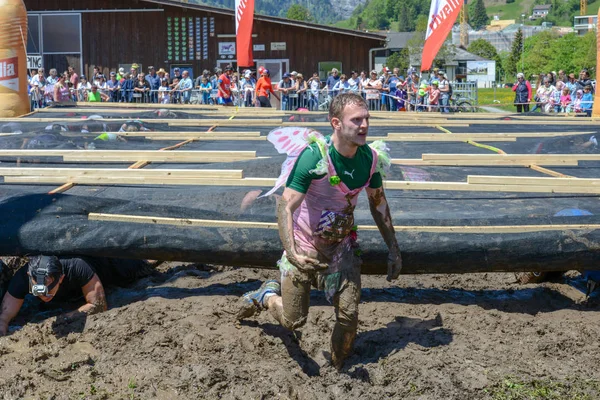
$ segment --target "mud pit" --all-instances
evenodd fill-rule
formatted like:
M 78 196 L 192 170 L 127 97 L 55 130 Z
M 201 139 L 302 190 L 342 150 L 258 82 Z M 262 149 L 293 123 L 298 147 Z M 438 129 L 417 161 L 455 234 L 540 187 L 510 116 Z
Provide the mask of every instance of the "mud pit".
M 237 324 L 234 319 L 236 301 L 241 294 L 259 286 L 261 280 L 277 277 L 274 271 L 172 264 L 162 267 L 161 274 L 144 279 L 127 288 L 115 288 L 108 290 L 109 311 L 64 326 L 55 322 L 56 310 L 40 311 L 26 308 L 11 326 L 11 335 L 0 339 L 0 398 L 104 399 L 141 398 L 175 399 L 179 398 L 236 399 L 380 399 L 387 398 L 428 399 L 573 398 L 600 398 L 599 303 L 597 294 L 585 305 L 583 293 L 564 282 L 517 285 L 513 274 L 402 276 L 398 282 L 389 285 L 384 277 L 364 276 L 359 331 L 354 352 L 341 374 L 328 365 L 329 338 L 334 319 L 333 309 L 319 292 L 312 291 L 308 324 L 295 335 L 283 329 L 265 312 L 253 320 Z M 525 397 L 539 386 L 558 397 Z

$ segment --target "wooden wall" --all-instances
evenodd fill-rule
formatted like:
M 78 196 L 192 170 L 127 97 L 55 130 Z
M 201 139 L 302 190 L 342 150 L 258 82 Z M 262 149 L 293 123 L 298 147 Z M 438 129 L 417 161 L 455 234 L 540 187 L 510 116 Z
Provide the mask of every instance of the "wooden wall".
M 218 34 L 235 34 L 234 16 L 162 5 L 136 0 L 125 2 L 113 0 L 24 0 L 28 11 L 59 10 L 63 11 L 93 9 L 111 10 L 116 9 L 153 9 L 162 8 L 165 12 L 114 12 L 82 13 L 83 49 L 84 73 L 91 74 L 93 67 L 97 65 L 106 73 L 117 68 L 119 64 L 141 63 L 146 71 L 148 65 L 168 69 L 170 65 L 167 61 L 167 40 L 166 21 L 167 17 L 215 17 L 215 36 L 208 39 L 209 59 L 205 61 L 172 62 L 172 64 L 192 64 L 196 76 L 204 69 L 212 70 L 220 58 L 218 52 L 218 42 L 228 42 L 235 41 L 235 37 L 219 38 Z M 258 36 L 253 39 L 254 44 L 265 44 L 265 51 L 254 52 L 255 59 L 289 59 L 290 69 L 309 75 L 317 71 L 319 61 L 342 61 L 343 71 L 368 69 L 370 48 L 382 47 L 382 42 L 378 40 L 348 35 L 309 28 L 286 25 L 280 23 L 255 19 L 254 32 Z M 270 42 L 286 42 L 286 51 L 270 51 Z

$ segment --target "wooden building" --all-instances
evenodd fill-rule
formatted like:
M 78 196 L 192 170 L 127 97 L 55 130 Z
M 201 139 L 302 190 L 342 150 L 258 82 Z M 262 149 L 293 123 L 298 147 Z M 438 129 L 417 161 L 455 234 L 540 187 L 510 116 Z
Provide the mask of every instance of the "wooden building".
M 106 0 L 24 0 L 29 15 L 28 40 L 29 67 L 33 69 L 42 65 L 47 69 L 56 68 L 61 73 L 69 64 L 89 76 L 96 65 L 105 73 L 136 63 L 145 71 L 149 65 L 171 71 L 175 66 L 190 69 L 195 77 L 204 70 L 231 63 L 235 66 L 235 27 L 233 10 L 185 3 L 171 0 L 132 0 L 128 1 Z M 331 68 L 336 66 L 343 72 L 369 69 L 370 50 L 384 47 L 386 36 L 267 16 L 255 15 L 253 35 L 255 66 L 263 65 L 271 70 L 273 81 L 278 80 L 284 72 L 295 70 L 309 76 L 318 71 L 323 79 Z

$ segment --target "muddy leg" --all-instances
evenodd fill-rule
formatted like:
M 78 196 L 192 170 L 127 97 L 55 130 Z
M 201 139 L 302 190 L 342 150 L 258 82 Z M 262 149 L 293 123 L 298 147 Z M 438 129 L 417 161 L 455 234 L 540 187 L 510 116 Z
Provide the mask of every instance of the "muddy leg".
M 301 282 L 290 277 L 286 276 L 281 278 L 281 296 L 272 296 L 267 299 L 267 307 L 272 316 L 284 327 L 291 330 L 297 329 L 305 324 L 308 313 L 310 297 L 310 282 Z
M 336 323 L 333 330 L 331 341 L 331 351 L 332 363 L 335 368 L 339 370 L 342 368 L 344 361 L 352 351 L 355 338 L 357 333 L 358 321 L 358 305 L 360 301 L 361 291 L 360 263 L 353 272 L 346 282 L 344 282 L 338 293 L 334 296 L 334 303 L 336 315 Z

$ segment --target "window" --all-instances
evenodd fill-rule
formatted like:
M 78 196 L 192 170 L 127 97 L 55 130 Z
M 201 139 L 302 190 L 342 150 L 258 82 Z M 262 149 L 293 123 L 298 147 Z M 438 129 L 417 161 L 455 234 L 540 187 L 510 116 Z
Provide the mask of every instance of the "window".
M 41 54 L 40 42 L 39 15 L 28 15 L 28 24 L 27 47 L 27 54 Z
M 70 15 L 42 15 L 42 33 L 44 46 L 43 50 L 45 54 L 50 53 L 81 53 L 81 45 L 80 14 L 72 14 Z

